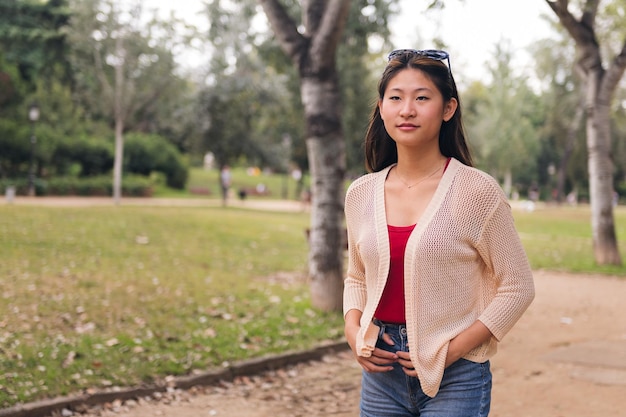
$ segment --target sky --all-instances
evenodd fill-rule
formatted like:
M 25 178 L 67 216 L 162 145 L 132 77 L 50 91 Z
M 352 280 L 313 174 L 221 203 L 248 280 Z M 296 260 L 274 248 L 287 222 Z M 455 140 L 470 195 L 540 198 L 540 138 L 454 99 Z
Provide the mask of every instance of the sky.
M 554 35 L 545 19 L 541 18 L 542 14 L 549 16 L 553 22 L 557 18 L 544 0 L 509 1 L 505 0 L 447 0 L 445 11 L 423 13 L 428 2 L 424 0 L 401 0 L 401 14 L 390 24 L 395 49 L 406 48 L 428 49 L 432 48 L 431 39 L 436 38 L 442 39 L 448 47 L 452 69 L 461 69 L 463 75 L 472 79 L 480 79 L 484 77 L 486 64 L 494 55 L 495 45 L 501 41 L 510 42 L 514 55 L 514 62 L 519 66 L 527 66 L 531 58 L 525 49 L 534 42 Z
M 530 57 L 525 48 L 535 41 L 550 36 L 552 32 L 547 22 L 540 17 L 543 13 L 555 21 L 554 14 L 544 0 L 509 1 L 505 0 L 447 0 L 445 11 L 423 13 L 430 0 L 400 0 L 401 12 L 390 24 L 394 49 L 407 48 L 431 49 L 433 38 L 441 38 L 448 46 L 452 69 L 471 80 L 483 80 L 486 76 L 486 62 L 492 57 L 497 43 L 501 41 L 510 42 L 514 55 L 514 62 L 521 72 L 530 63 Z M 197 15 L 202 8 L 202 0 L 144 0 L 145 8 L 158 8 L 165 18 L 173 10 L 177 16 L 199 26 L 205 22 L 204 17 Z

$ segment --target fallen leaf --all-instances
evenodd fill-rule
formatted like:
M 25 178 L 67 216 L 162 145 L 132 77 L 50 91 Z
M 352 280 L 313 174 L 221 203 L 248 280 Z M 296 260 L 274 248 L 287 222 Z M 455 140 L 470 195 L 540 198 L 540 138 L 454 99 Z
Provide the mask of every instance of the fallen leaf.
M 64 368 L 64 369 L 68 367 L 73 363 L 76 356 L 76 352 L 72 351 L 70 351 L 64 360 L 62 364 L 62 368 Z

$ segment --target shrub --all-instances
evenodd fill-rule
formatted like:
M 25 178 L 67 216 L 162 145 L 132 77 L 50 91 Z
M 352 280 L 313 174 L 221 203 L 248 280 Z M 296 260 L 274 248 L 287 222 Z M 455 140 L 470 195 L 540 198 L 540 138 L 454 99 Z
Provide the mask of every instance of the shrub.
M 82 177 L 103 175 L 113 168 L 114 152 L 112 144 L 105 140 L 94 138 L 81 138 L 79 139 L 69 138 L 63 140 L 58 144 L 53 152 L 52 163 L 56 172 L 61 175 L 66 175 L 70 173 L 72 165 L 79 164 L 81 168 L 79 174 Z
M 133 133 L 129 133 L 125 138 L 124 161 L 125 172 L 138 174 L 148 176 L 155 172 L 160 172 L 166 175 L 166 184 L 173 188 L 180 189 L 184 189 L 186 183 L 188 178 L 188 166 L 184 159 L 175 146 L 162 137 L 157 135 L 150 135 Z
M 62 177 L 54 177 L 48 180 L 37 179 L 35 183 L 36 195 L 41 196 L 112 196 L 112 179 L 110 175 L 105 176 L 89 177 L 81 178 L 68 176 Z M 141 197 L 148 197 L 152 196 L 154 185 L 153 180 L 147 177 L 135 175 L 128 175 L 123 178 L 122 185 L 122 193 L 124 196 Z M 15 187 L 17 195 L 25 195 L 27 192 L 27 179 L 9 179 L 0 181 L 0 192 L 5 193 L 7 188 L 11 186 Z
M 29 137 L 25 128 L 20 126 L 16 120 L 0 119 L 0 175 L 9 177 L 14 176 L 19 176 L 20 171 L 27 172 L 31 149 Z

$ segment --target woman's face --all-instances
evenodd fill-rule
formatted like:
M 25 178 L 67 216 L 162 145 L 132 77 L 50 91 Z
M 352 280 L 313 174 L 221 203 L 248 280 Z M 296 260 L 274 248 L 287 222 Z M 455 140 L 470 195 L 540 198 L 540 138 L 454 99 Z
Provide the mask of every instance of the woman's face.
M 442 95 L 435 85 L 421 70 L 413 69 L 405 69 L 398 72 L 389 82 L 382 98 L 378 103 L 381 116 L 388 134 L 396 141 L 397 145 L 411 147 L 429 145 L 438 145 L 439 132 L 443 121 L 450 121 L 457 107 L 457 101 L 453 98 L 445 104 Z

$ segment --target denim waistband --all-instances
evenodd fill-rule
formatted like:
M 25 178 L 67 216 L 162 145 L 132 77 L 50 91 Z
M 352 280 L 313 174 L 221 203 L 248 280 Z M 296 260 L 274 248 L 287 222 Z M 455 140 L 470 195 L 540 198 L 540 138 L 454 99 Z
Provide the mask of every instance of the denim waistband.
M 406 323 L 397 323 L 385 322 L 380 320 L 376 318 L 374 318 L 372 322 L 378 326 L 383 326 L 393 328 L 398 328 L 405 327 L 406 329 Z
M 406 324 L 396 323 L 384 322 L 378 319 L 374 318 L 373 323 L 379 327 L 378 339 L 382 339 L 384 333 L 390 332 L 399 334 L 403 336 L 407 336 L 407 329 Z

